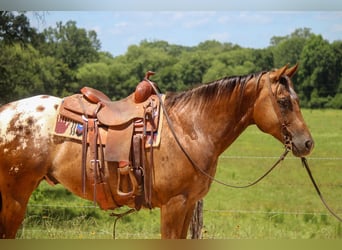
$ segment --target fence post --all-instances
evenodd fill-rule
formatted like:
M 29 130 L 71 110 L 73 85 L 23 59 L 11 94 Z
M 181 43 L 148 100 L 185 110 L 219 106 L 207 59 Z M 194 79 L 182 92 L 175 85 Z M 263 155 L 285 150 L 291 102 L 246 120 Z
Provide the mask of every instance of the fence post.
M 203 218 L 203 201 L 202 199 L 198 201 L 195 206 L 194 211 L 190 225 L 190 229 L 191 239 L 201 239 L 202 237 Z

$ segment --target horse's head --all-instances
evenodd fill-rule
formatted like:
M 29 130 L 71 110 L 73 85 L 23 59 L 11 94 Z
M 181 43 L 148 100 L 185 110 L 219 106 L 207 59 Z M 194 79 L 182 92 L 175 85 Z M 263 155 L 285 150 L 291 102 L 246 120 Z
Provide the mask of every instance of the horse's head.
M 292 149 L 292 151 L 295 156 L 302 157 L 307 155 L 312 151 L 314 144 L 312 137 L 301 113 L 298 97 L 293 88 L 291 78 L 297 70 L 298 65 L 289 68 L 285 66 L 279 69 L 262 75 L 259 84 L 259 94 L 255 103 L 253 116 L 255 124 L 263 131 L 272 135 L 280 141 Z

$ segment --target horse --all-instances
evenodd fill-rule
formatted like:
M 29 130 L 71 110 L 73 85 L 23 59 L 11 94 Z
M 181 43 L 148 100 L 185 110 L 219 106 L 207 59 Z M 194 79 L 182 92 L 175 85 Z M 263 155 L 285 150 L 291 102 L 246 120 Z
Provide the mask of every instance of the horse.
M 297 64 L 291 67 L 287 65 L 281 68 L 239 76 L 231 76 L 196 86 L 186 91 L 166 93 L 163 105 L 172 125 L 164 118 L 159 147 L 153 149 L 153 176 L 151 190 L 151 208 L 160 208 L 160 220 L 161 239 L 186 238 L 196 202 L 202 199 L 208 192 L 213 180 L 207 176 L 214 177 L 219 157 L 249 125 L 255 125 L 262 131 L 274 137 L 283 145 L 290 144 L 293 156 L 302 157 L 310 154 L 314 146 L 314 141 L 301 113 L 299 101 L 291 79 L 298 68 Z M 0 238 L 14 238 L 24 218 L 27 205 L 31 194 L 43 179 L 52 185 L 61 184 L 75 195 L 90 200 L 94 198 L 92 182 L 85 182 L 86 193 L 82 192 L 81 163 L 82 146 L 80 142 L 55 137 L 52 133 L 54 120 L 62 98 L 45 95 L 40 95 L 9 103 L 0 107 Z M 110 175 L 112 166 L 106 161 L 105 172 Z M 146 158 L 149 158 L 151 151 L 145 151 Z M 133 207 L 133 203 L 128 201 L 126 206 Z M 179 144 L 175 139 L 174 135 L 178 136 Z

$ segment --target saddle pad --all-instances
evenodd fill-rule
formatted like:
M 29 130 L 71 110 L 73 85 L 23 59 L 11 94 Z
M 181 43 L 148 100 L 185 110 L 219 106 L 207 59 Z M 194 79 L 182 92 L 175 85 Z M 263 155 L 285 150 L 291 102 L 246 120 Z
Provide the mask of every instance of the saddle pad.
M 157 118 L 155 121 L 157 128 L 152 135 L 152 132 L 148 132 L 146 133 L 145 144 L 145 148 L 148 148 L 153 144 L 153 147 L 159 147 L 161 138 L 161 134 L 163 125 L 164 113 L 160 103 L 158 103 L 157 113 L 158 112 Z M 165 95 L 163 93 L 161 96 L 161 100 L 163 103 L 165 99 Z M 152 136 L 153 134 L 153 138 Z
M 83 128 L 83 124 L 77 121 L 75 121 L 64 116 L 60 114 L 61 105 L 59 105 L 59 109 L 58 109 L 56 118 L 55 119 L 53 129 L 51 133 L 52 135 L 71 139 L 82 141 Z M 107 128 L 101 127 L 99 127 L 99 131 L 101 138 L 101 142 L 102 144 L 106 144 L 107 132 Z
M 54 129 L 51 134 L 55 135 L 53 136 L 58 136 L 71 139 L 82 141 L 83 128 L 83 124 L 80 123 L 72 120 L 61 115 L 57 115 L 55 122 Z M 105 145 L 106 144 L 107 134 L 107 129 L 102 127 L 99 127 L 99 132 L 101 139 L 101 144 Z M 87 138 L 87 142 L 89 142 L 89 138 Z M 99 140 L 97 144 L 100 144 Z
M 159 147 L 161 138 L 161 134 L 163 125 L 163 120 L 164 114 L 162 108 L 159 108 L 159 116 L 157 126 L 157 131 L 153 132 L 153 139 L 151 135 L 152 135 L 151 132 L 147 132 L 145 142 L 145 148 L 149 148 L 151 145 L 152 139 L 153 141 L 153 147 Z

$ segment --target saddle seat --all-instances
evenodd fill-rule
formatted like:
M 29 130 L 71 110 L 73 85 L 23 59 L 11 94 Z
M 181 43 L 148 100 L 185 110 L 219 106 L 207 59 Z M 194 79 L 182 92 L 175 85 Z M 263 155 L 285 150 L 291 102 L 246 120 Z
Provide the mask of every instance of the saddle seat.
M 85 98 L 92 103 L 97 104 L 96 116 L 99 122 L 104 125 L 109 126 L 119 126 L 124 124 L 132 120 L 143 116 L 143 110 L 140 104 L 135 103 L 135 93 L 134 93 L 127 97 L 118 101 L 111 101 L 111 99 L 101 91 L 94 89 L 90 87 L 82 87 L 81 92 Z
M 138 118 L 142 118 L 144 115 L 144 106 L 146 106 L 148 102 L 139 103 L 135 103 L 134 98 L 134 93 L 127 97 L 118 101 L 101 101 L 102 108 L 98 111 L 97 117 L 100 123 L 109 126 L 119 126 L 124 124 L 130 121 Z
M 61 114 L 72 119 L 82 123 L 82 114 L 91 118 L 97 118 L 100 124 L 111 127 L 114 126 L 121 126 L 131 121 L 139 118 L 143 118 L 144 114 L 144 107 L 148 106 L 151 100 L 147 98 L 143 102 L 137 103 L 135 99 L 135 92 L 127 97 L 117 101 L 111 101 L 110 98 L 100 91 L 89 87 L 84 87 L 80 90 L 82 94 L 76 94 L 65 98 L 62 105 Z M 153 98 L 153 100 L 158 101 L 158 98 Z

